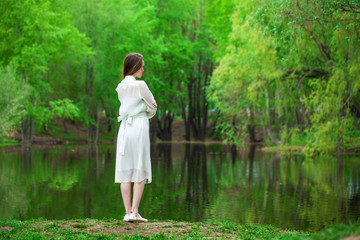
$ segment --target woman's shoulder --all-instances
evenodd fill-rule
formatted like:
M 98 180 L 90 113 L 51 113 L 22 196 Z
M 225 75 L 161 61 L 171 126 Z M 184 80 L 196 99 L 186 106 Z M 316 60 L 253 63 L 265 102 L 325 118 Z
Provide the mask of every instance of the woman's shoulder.
M 140 90 L 148 88 L 148 87 L 145 81 L 143 80 L 137 80 L 136 82 L 140 89 Z
M 143 87 L 147 86 L 146 82 L 143 80 L 138 80 L 135 82 L 137 82 L 139 86 Z
M 120 84 L 119 82 L 116 88 L 114 89 L 119 92 L 119 91 L 127 85 L 125 81 L 123 80 L 121 80 Z
M 118 83 L 117 87 L 115 88 L 116 92 L 121 86 L 121 83 L 123 83 L 122 82 Z
M 127 81 L 124 79 L 122 79 L 120 83 L 119 82 L 116 88 L 117 89 L 121 88 L 122 86 L 129 85 L 136 85 L 143 84 L 138 82 L 144 82 L 141 80 L 131 81 Z

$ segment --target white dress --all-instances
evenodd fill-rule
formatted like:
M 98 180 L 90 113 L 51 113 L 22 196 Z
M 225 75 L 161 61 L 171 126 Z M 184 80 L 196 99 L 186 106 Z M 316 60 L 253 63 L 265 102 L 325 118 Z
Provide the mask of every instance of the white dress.
M 119 111 L 118 121 L 121 122 L 117 140 L 115 178 L 115 183 L 132 182 L 140 182 L 146 179 L 145 183 L 149 183 L 152 181 L 150 151 L 149 124 L 149 119 L 155 115 L 157 109 L 152 105 L 155 101 L 154 98 L 147 85 L 144 81 L 137 81 L 133 76 L 126 76 L 118 85 L 116 89 L 121 105 Z

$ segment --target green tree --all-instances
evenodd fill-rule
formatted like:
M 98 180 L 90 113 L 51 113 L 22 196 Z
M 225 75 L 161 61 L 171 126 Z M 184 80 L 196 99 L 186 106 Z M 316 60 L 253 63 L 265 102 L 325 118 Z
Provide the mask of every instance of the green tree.
M 161 119 L 157 121 L 161 129 L 166 129 L 170 132 L 173 116 L 181 113 L 185 126 L 185 139 L 190 140 L 191 136 L 198 140 L 204 140 L 206 135 L 207 120 L 208 114 L 208 103 L 205 94 L 205 90 L 208 84 L 213 68 L 213 63 L 212 42 L 209 25 L 207 22 L 210 17 L 207 13 L 207 5 L 211 1 L 193 1 L 184 0 L 180 1 L 158 2 L 159 30 L 164 37 L 164 44 L 166 49 L 163 55 L 164 62 L 166 63 L 160 76 L 168 87 L 163 95 L 167 101 L 161 102 L 165 105 L 160 107 L 159 116 Z M 171 133 L 163 136 L 164 140 L 171 140 Z
M 21 121 L 22 116 L 26 113 L 25 110 L 25 104 L 30 94 L 31 89 L 29 85 L 24 83 L 21 78 L 18 77 L 16 73 L 16 68 L 12 66 L 5 67 L 0 67 L 0 90 L 1 94 L 0 103 L 0 137 L 4 137 L 8 136 L 12 134 L 16 128 L 19 128 Z
M 0 7 L 0 14 L 1 18 L 0 27 L 1 61 L 5 66 L 10 63 L 17 64 L 17 70 L 25 83 L 32 86 L 30 98 L 26 107 L 26 114 L 23 119 L 22 128 L 24 142 L 31 142 L 33 137 L 34 125 L 34 121 L 41 120 L 37 118 L 43 114 L 46 110 L 53 91 L 51 80 L 52 71 L 59 63 L 63 62 L 71 55 L 72 58 L 80 58 L 89 53 L 87 46 L 86 38 L 72 25 L 68 13 L 64 11 L 64 3 L 44 0 L 35 2 L 26 0 L 16 2 L 9 0 L 4 0 Z
M 246 2 L 238 3 L 232 19 L 233 25 L 232 31 L 229 36 L 229 44 L 226 50 L 226 54 L 221 58 L 220 63 L 214 72 L 208 92 L 208 95 L 218 108 L 222 116 L 224 124 L 221 126 L 228 136 L 228 140 L 232 143 L 236 143 L 246 138 L 244 136 L 250 135 L 252 141 L 255 141 L 255 126 L 262 126 L 267 129 L 268 134 L 273 140 L 278 142 L 271 128 L 270 99 L 269 95 L 274 93 L 274 80 L 280 76 L 281 72 L 277 66 L 277 60 L 276 52 L 273 48 L 273 43 L 271 38 L 263 34 L 251 20 L 251 13 L 255 7 L 250 1 Z

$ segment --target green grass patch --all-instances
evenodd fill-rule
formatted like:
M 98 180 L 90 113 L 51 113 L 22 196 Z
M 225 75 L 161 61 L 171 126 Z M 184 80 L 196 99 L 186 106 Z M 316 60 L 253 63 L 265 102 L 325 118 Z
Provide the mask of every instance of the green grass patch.
M 5 138 L 0 138 L 0 147 L 5 147 L 16 146 L 21 144 L 22 143 L 16 140 Z
M 91 224 L 73 224 L 72 226 L 79 229 L 85 229 L 91 226 L 94 226 Z
M 0 220 L 0 239 L 206 239 L 210 238 L 225 239 L 331 239 L 342 239 L 351 236 L 360 236 L 360 223 L 348 224 L 339 224 L 320 232 L 312 233 L 278 228 L 267 225 L 250 225 L 248 224 L 240 225 L 228 222 L 222 222 L 212 221 L 191 223 L 187 222 L 165 221 L 161 221 L 153 220 L 147 223 L 126 223 L 117 219 L 101 219 L 103 220 L 91 219 L 55 220 L 37 219 L 22 221 L 20 220 Z
M 290 152 L 299 153 L 303 153 L 303 151 L 304 147 L 300 146 L 281 145 L 275 145 L 277 146 L 273 146 L 263 147 L 262 150 L 266 151 L 283 152 Z

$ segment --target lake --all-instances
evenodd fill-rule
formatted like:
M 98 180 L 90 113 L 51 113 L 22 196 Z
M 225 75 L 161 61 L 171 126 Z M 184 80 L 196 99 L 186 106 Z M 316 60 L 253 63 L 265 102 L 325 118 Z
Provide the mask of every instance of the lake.
M 360 156 L 323 156 L 310 160 L 301 155 L 262 152 L 259 148 L 251 147 L 241 151 L 233 151 L 227 145 L 217 144 L 171 144 L 160 143 L 151 146 L 153 182 L 145 187 L 139 211 L 142 216 L 149 219 L 188 221 L 203 221 L 211 219 L 243 224 L 270 224 L 277 227 L 311 231 L 321 230 L 334 223 L 345 223 L 358 221 L 360 214 Z M 115 150 L 113 145 L 101 145 L 94 147 L 71 145 L 63 145 L 52 148 L 14 147 L 0 149 L 0 219 L 27 219 L 43 217 L 49 219 L 94 218 L 111 218 L 122 219 L 125 212 L 120 193 L 120 184 L 114 183 L 115 161 Z

